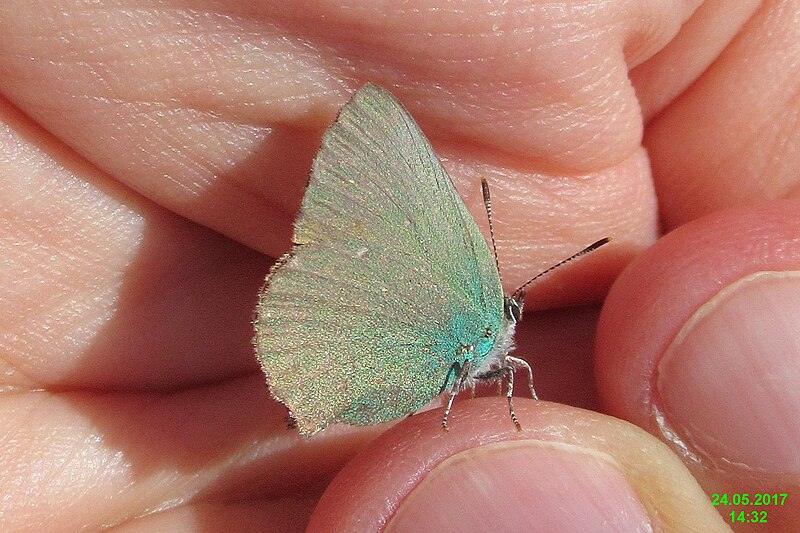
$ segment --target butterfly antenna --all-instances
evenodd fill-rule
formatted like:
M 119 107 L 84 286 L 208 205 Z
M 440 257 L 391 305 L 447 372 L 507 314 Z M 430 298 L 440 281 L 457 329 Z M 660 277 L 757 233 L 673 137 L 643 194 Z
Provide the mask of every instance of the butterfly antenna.
M 500 276 L 500 270 L 495 237 L 493 229 L 493 221 L 491 201 L 488 183 L 484 178 L 481 181 L 483 200 L 487 214 L 491 239 L 493 255 L 498 275 L 502 282 L 502 276 Z
M 580 251 L 565 259 L 560 261 L 552 266 L 541 272 L 526 282 L 512 293 L 512 297 L 517 297 L 529 284 L 559 267 L 579 257 L 589 253 L 612 241 L 610 237 L 606 237 L 597 241 Z

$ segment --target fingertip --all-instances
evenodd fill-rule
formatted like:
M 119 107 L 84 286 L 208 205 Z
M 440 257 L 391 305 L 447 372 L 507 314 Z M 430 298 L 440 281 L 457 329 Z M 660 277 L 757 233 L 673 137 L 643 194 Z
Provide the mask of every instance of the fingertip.
M 554 530 L 595 530 L 605 523 L 610 530 L 636 530 L 642 528 L 679 527 L 690 516 L 693 524 L 721 531 L 721 521 L 684 467 L 661 443 L 627 423 L 595 413 L 561 405 L 518 398 L 515 405 L 523 431 L 517 433 L 509 418 L 504 399 L 494 397 L 458 402 L 451 413 L 449 433 L 441 431 L 439 409 L 412 416 L 386 432 L 341 471 L 323 495 L 309 525 L 309 531 L 379 530 L 396 531 L 486 530 L 507 531 L 529 530 L 546 524 Z
M 653 428 L 650 407 L 653 402 L 656 367 L 660 357 L 695 311 L 727 285 L 755 272 L 766 270 L 797 270 L 800 266 L 800 201 L 781 201 L 752 208 L 741 208 L 722 211 L 687 224 L 665 236 L 628 266 L 615 282 L 606 299 L 598 324 L 596 343 L 596 372 L 601 401 L 608 412 L 632 421 L 642 427 Z
M 795 385 L 800 379 L 800 338 L 797 327 L 800 311 L 800 202 L 787 200 L 717 212 L 685 225 L 664 237 L 625 270 L 610 291 L 599 319 L 595 360 L 599 396 L 607 412 L 630 421 L 658 436 L 678 453 L 708 493 L 794 492 L 800 470 L 800 393 Z M 786 508 L 772 510 L 769 527 L 793 529 L 800 523 L 800 513 Z

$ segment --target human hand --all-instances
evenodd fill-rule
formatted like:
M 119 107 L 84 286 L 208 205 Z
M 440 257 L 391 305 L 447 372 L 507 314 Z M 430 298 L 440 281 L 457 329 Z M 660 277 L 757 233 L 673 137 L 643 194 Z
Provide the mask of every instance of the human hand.
M 502 269 L 507 289 L 600 236 L 615 237 L 610 248 L 544 280 L 530 292 L 515 354 L 532 359 L 537 387 L 544 399 L 610 411 L 657 434 L 653 367 L 693 312 L 743 275 L 760 270 L 797 270 L 797 202 L 752 207 L 754 201 L 793 196 L 798 157 L 793 150 L 797 55 L 793 4 L 705 3 L 698 11 L 648 2 L 584 7 L 517 3 L 487 14 L 484 4 L 449 10 L 398 8 L 378 14 L 371 5 L 284 4 L 164 5 L 150 10 L 64 3 L 40 8 L 11 1 L 0 7 L 4 141 L 2 214 L 3 394 L 2 519 L 5 529 L 62 530 L 118 525 L 118 529 L 300 530 L 335 473 L 350 462 L 316 511 L 314 524 L 331 525 L 353 517 L 350 501 L 375 525 L 405 504 L 394 525 L 491 516 L 553 526 L 598 518 L 645 520 L 670 527 L 723 528 L 721 520 L 677 458 L 645 432 L 611 418 L 559 404 L 515 401 L 524 432 L 515 433 L 500 398 L 457 403 L 445 441 L 433 411 L 406 419 L 368 446 L 385 427 L 333 428 L 306 442 L 285 427 L 283 407 L 270 400 L 250 345 L 252 308 L 267 266 L 260 253 L 275 256 L 287 249 L 293 220 L 321 132 L 352 92 L 366 80 L 389 86 L 420 122 L 481 225 L 480 177 L 492 182 Z M 688 465 L 709 494 L 717 486 L 743 493 L 765 485 L 798 498 L 797 392 L 780 381 L 798 374 L 797 339 L 743 329 L 757 354 L 783 354 L 768 367 L 749 367 L 742 388 L 775 376 L 767 402 L 732 404 L 705 392 L 691 373 L 677 375 L 678 388 L 658 393 L 685 396 L 685 404 L 666 403 L 706 452 Z M 773 421 L 768 463 L 734 437 L 715 450 L 702 439 L 727 439 L 718 422 L 732 415 L 730 407 L 760 406 L 759 433 Z M 596 382 L 590 358 L 597 302 L 621 269 L 656 239 L 658 210 L 667 230 L 734 204 L 741 210 L 699 219 L 659 242 L 616 285 L 600 321 Z M 768 507 L 772 528 L 800 523 L 793 508 Z M 421 480 L 438 465 L 445 465 L 426 481 L 446 480 L 451 491 L 425 492 Z M 732 474 L 719 473 L 723 456 L 747 465 Z M 712 375 L 721 382 L 726 359 L 713 359 Z M 698 435 L 688 412 L 708 414 Z M 444 459 L 469 448 L 471 461 Z

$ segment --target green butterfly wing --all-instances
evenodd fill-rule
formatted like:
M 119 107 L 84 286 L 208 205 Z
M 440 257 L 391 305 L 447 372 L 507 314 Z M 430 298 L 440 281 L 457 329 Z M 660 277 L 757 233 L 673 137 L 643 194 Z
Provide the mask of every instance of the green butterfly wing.
M 456 378 L 451 371 L 454 362 L 469 358 L 479 365 L 488 353 L 502 324 L 503 296 L 499 278 L 490 250 L 429 144 L 411 116 L 387 90 L 370 83 L 357 92 L 325 134 L 315 160 L 294 233 L 295 247 L 274 266 L 261 292 L 257 308 L 255 348 L 274 397 L 289 407 L 301 433 L 308 435 L 332 423 L 366 425 L 391 420 L 419 409 Z M 465 355 L 464 346 L 471 346 L 473 351 Z

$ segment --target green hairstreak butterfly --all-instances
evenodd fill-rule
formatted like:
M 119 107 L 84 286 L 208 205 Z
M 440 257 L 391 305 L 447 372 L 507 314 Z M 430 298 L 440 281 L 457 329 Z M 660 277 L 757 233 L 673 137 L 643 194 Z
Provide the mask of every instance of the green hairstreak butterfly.
M 287 406 L 300 433 L 308 436 L 334 423 L 368 425 L 388 421 L 416 411 L 442 392 L 450 393 L 442 424 L 447 429 L 447 414 L 457 392 L 480 379 L 507 379 L 509 412 L 518 429 L 511 398 L 514 368 L 526 368 L 533 397 L 532 374 L 526 361 L 511 356 L 515 323 L 521 319 L 525 285 L 510 295 L 503 294 L 497 260 L 416 122 L 389 91 L 370 83 L 355 93 L 323 136 L 294 229 L 294 248 L 274 264 L 260 293 L 256 312 L 254 345 L 272 395 Z M 604 238 L 558 265 L 609 242 Z M 491 205 L 485 180 L 482 186 L 491 228 Z

